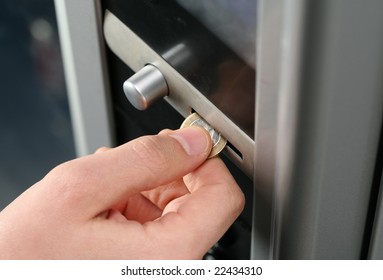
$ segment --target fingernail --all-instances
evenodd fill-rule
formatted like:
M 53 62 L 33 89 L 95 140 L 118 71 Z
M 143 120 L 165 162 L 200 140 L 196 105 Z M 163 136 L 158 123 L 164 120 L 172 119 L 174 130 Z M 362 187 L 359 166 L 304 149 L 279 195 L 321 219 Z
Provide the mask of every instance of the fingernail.
M 203 130 L 203 128 L 195 127 L 189 127 L 182 129 L 178 130 L 171 134 L 169 136 L 177 140 L 181 144 L 185 151 L 189 155 L 198 155 L 204 153 L 206 153 L 210 145 L 211 140 L 209 136 Z

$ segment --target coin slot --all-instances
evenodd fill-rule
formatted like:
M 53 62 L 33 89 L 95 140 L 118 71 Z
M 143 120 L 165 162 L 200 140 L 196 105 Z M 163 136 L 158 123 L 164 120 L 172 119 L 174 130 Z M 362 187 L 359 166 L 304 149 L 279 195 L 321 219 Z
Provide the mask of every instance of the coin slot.
M 229 154 L 236 157 L 242 161 L 243 161 L 243 155 L 233 144 L 228 141 L 227 141 L 226 145 L 226 149 Z M 190 114 L 196 113 L 198 114 L 191 106 L 190 109 Z
M 242 160 L 243 160 L 243 156 L 241 152 L 232 144 L 228 141 L 226 145 L 227 148 L 229 152 L 231 152 L 241 159 Z

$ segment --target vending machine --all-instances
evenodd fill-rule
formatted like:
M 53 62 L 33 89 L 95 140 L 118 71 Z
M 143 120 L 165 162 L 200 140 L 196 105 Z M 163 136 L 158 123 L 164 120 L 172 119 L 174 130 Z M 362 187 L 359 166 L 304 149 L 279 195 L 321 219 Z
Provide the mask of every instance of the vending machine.
M 98 0 L 55 0 L 77 151 L 78 155 L 90 153 L 99 147 L 119 145 L 142 135 L 155 134 L 165 128 L 178 129 L 187 117 L 195 114 L 227 140 L 226 146 L 220 155 L 245 194 L 246 202 L 244 211 L 219 242 L 206 252 L 205 259 L 383 259 L 383 215 L 381 201 L 383 154 L 382 135 L 383 105 L 383 1 L 371 1 L 237 0 Z

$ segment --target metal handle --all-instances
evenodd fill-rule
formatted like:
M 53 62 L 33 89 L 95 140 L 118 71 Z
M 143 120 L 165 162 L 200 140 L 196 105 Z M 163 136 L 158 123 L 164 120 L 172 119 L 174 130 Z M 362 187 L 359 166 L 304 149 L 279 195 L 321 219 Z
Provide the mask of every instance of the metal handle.
M 168 87 L 165 79 L 161 72 L 154 65 L 148 64 L 140 70 L 127 80 L 123 83 L 123 89 L 126 96 L 132 105 L 136 108 L 140 110 L 146 110 L 152 103 L 168 94 Z

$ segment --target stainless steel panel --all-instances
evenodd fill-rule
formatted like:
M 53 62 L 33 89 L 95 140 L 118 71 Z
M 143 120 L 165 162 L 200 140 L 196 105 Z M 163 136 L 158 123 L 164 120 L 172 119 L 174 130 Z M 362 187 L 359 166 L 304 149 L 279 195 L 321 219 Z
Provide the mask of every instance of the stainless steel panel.
M 285 1 L 283 19 L 282 58 L 277 137 L 275 207 L 274 258 L 291 259 L 356 259 L 361 258 L 365 228 L 382 119 L 383 109 L 382 81 L 383 59 L 383 1 L 305 1 Z

